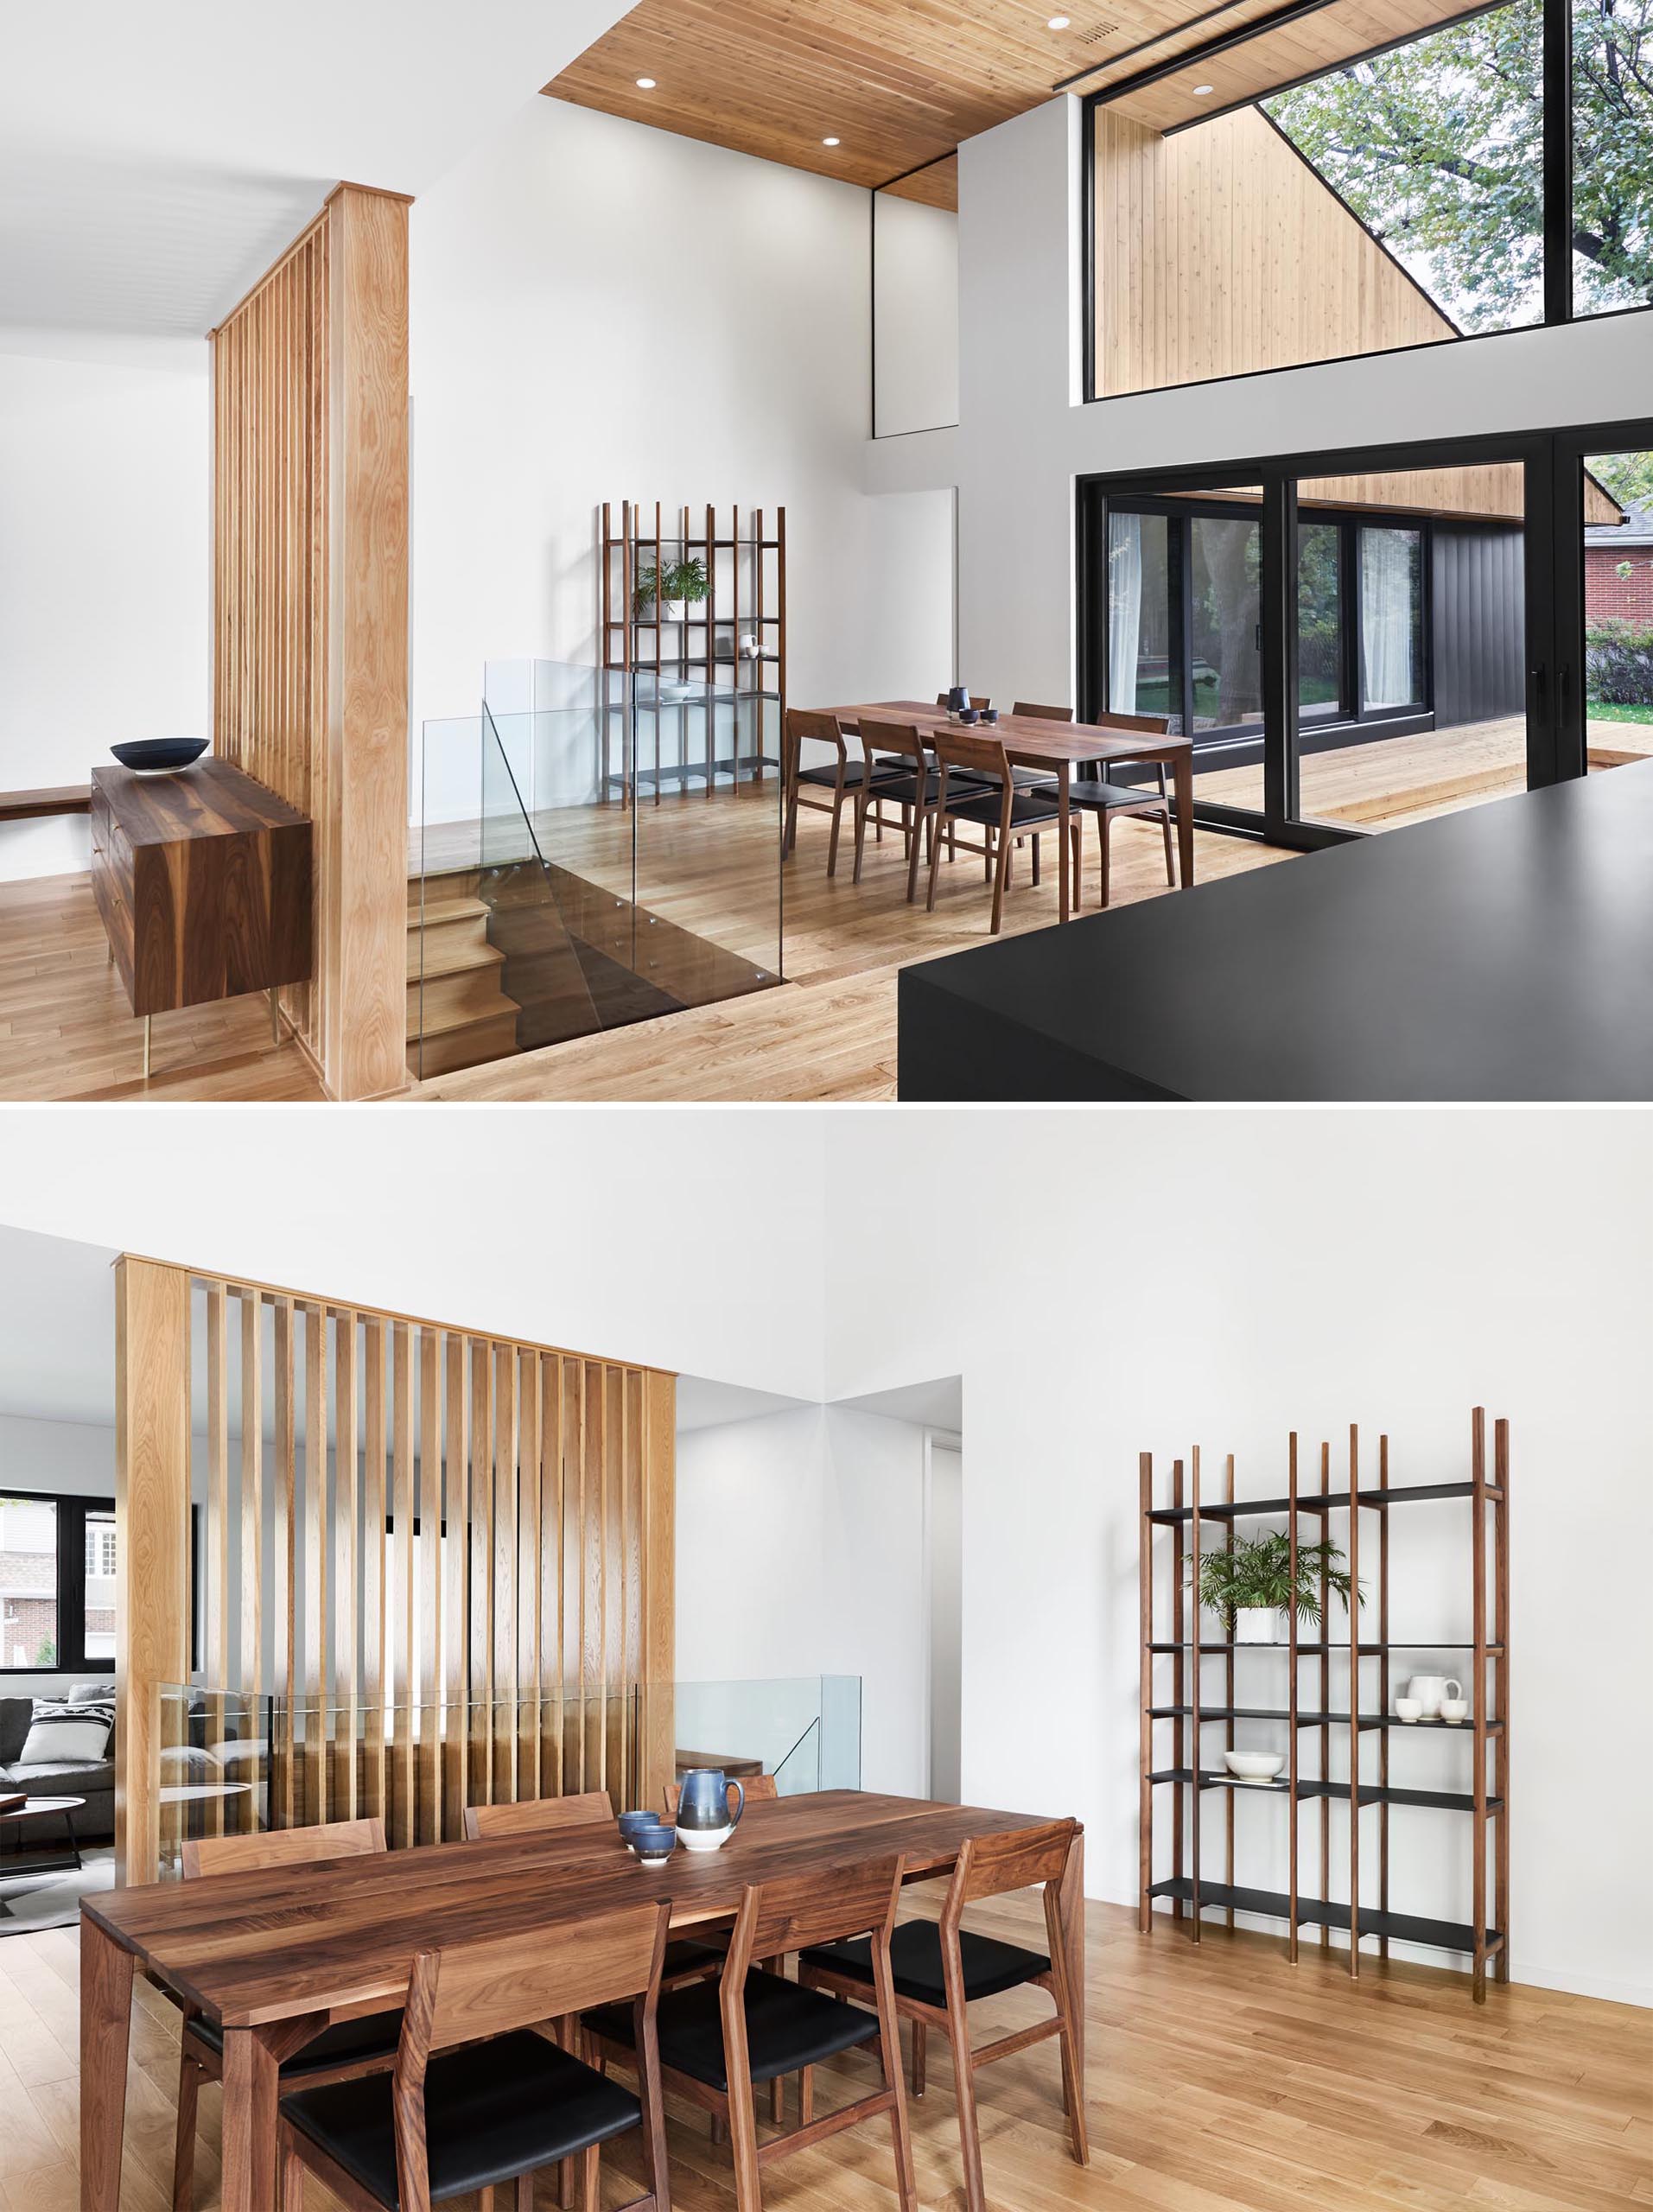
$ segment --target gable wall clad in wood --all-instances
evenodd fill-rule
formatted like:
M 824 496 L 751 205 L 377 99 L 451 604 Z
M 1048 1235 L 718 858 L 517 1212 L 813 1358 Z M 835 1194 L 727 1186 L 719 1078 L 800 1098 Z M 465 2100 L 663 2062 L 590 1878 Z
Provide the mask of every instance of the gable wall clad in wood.
M 283 993 L 284 1010 L 333 1095 L 348 1098 L 382 1095 L 405 1083 L 405 845 L 408 710 L 408 204 L 404 197 L 346 185 L 214 334 L 214 747 L 314 820 L 316 880 L 315 980 Z

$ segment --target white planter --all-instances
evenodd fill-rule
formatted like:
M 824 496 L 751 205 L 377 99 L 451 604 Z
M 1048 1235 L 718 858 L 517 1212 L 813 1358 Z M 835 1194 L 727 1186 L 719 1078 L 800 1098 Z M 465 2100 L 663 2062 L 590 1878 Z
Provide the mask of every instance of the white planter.
M 1264 1607 L 1239 1607 L 1236 1609 L 1234 1639 L 1237 1644 L 1271 1644 L 1286 1643 L 1288 1639 L 1287 1620 L 1283 1610 Z

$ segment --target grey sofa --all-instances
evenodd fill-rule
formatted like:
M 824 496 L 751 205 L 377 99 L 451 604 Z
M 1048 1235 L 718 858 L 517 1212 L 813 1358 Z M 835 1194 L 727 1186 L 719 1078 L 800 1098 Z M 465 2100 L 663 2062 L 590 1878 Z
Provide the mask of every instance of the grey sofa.
M 0 1789 L 26 1791 L 30 1796 L 80 1796 L 86 1802 L 73 1815 L 75 1834 L 79 1844 L 109 1842 L 114 1834 L 114 1775 L 112 1732 L 105 1758 L 92 1764 L 18 1764 L 32 1721 L 34 1700 L 29 1696 L 0 1697 Z M 3 1878 L 7 1859 L 62 1845 L 65 1833 L 60 1814 L 42 1818 L 6 1822 L 0 1835 L 0 1878 Z M 73 1700 L 76 1689 L 93 1688 L 106 1696 L 112 1688 L 112 1679 L 98 1685 L 79 1685 L 62 1695 Z

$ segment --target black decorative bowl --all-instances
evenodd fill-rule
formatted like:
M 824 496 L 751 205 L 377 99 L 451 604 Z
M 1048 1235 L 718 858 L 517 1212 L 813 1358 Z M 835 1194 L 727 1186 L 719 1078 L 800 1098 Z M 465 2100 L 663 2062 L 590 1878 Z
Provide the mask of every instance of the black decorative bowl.
M 192 766 L 207 749 L 209 740 L 196 738 L 166 738 L 115 744 L 109 748 L 118 762 L 137 772 L 159 772 L 180 770 Z

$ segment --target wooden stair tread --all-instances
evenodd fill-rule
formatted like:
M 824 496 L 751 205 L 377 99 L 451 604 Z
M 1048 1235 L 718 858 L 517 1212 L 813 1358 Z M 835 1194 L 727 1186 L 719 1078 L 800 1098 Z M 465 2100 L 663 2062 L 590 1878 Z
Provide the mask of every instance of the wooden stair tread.
M 498 947 L 487 943 L 464 943 L 447 948 L 421 945 L 410 940 L 406 980 L 410 986 L 423 979 L 431 979 L 492 967 L 503 969 L 505 956 Z
M 451 922 L 487 918 L 492 911 L 486 902 L 472 896 L 457 895 L 428 900 L 423 909 L 410 907 L 406 925 L 410 932 Z
M 496 1003 L 480 1011 L 434 1010 L 410 1033 L 410 1043 L 416 1041 L 419 1034 L 428 1039 L 456 1032 L 508 1017 L 514 1022 L 522 1011 L 518 1003 L 501 994 Z

